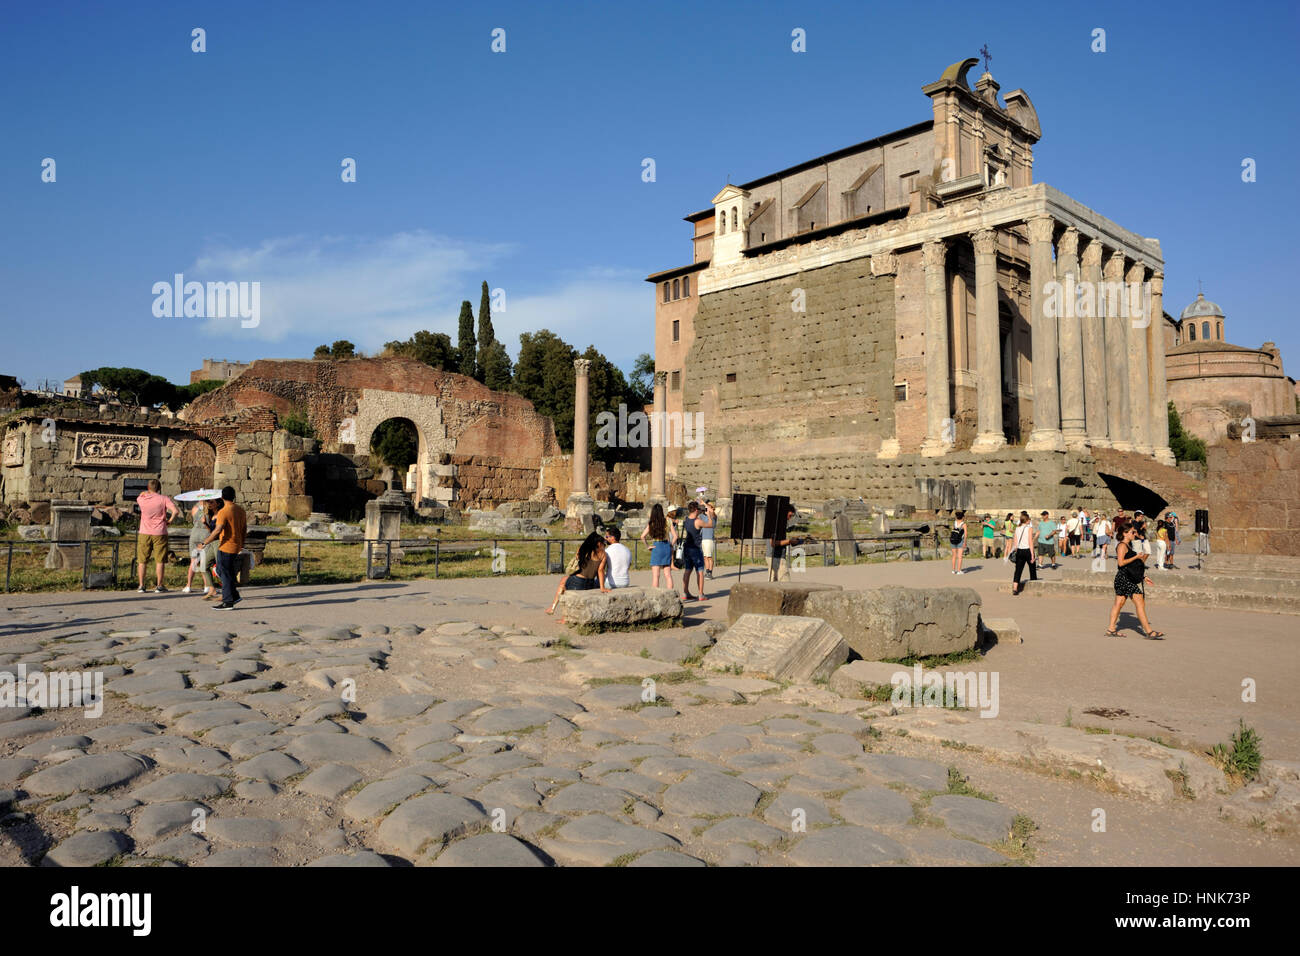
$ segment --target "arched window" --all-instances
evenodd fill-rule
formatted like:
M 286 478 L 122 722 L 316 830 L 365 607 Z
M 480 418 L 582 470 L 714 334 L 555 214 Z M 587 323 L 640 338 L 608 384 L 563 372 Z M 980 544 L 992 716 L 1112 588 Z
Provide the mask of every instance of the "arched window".
M 738 213 L 736 207 L 732 207 L 731 212 L 731 227 L 732 231 L 736 231 L 738 228 Z
M 1201 330 L 1202 334 L 1202 339 L 1207 340 L 1211 338 L 1210 325 L 1209 321 L 1203 321 Z
M 1196 341 L 1196 327 L 1194 323 L 1189 325 L 1188 333 L 1189 331 L 1189 341 Z
M 672 297 L 674 301 L 680 298 L 680 287 L 679 280 L 675 279 L 673 282 L 673 293 Z
M 669 284 L 666 280 L 663 285 L 663 297 L 662 301 L 666 303 L 670 301 L 670 288 Z
M 1217 337 L 1221 342 L 1223 339 L 1222 321 L 1217 322 Z
M 723 210 L 719 219 L 717 231 L 719 235 L 726 233 L 726 229 L 727 215 L 725 210 Z
M 683 296 L 689 298 L 691 294 L 690 289 L 690 276 L 685 276 L 682 280 L 682 292 Z

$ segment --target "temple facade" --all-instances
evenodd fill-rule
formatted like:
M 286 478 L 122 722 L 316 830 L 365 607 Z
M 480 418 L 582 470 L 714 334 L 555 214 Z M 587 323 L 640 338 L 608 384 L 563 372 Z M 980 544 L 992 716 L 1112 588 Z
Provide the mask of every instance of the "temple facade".
M 1033 147 L 1042 135 L 1037 114 L 1023 89 L 1000 96 L 998 83 L 986 71 L 972 89 L 965 78 L 977 60 L 956 62 L 922 90 L 931 99 L 932 119 L 718 192 L 708 208 L 689 215 L 693 253 L 690 264 L 649 275 L 655 290 L 658 405 L 669 415 L 703 413 L 705 462 L 688 461 L 670 442 L 664 453 L 668 473 L 715 478 L 724 446 L 734 450 L 737 482 L 748 472 L 780 484 L 784 467 L 801 469 L 798 486 L 814 486 L 824 465 L 827 495 L 846 490 L 830 474 L 852 460 L 868 472 L 870 462 L 1060 454 L 1076 459 L 1102 447 L 1174 464 L 1167 433 L 1162 256 L 1159 241 L 1126 229 L 1033 176 Z

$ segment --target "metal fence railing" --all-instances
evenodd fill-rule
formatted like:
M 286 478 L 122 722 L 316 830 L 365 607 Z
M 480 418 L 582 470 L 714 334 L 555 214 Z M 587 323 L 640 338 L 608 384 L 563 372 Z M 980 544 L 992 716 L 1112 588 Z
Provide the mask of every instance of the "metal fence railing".
M 318 539 L 263 536 L 248 549 L 247 570 L 251 583 L 272 585 L 341 582 L 375 579 L 403 579 L 561 573 L 583 537 L 491 538 L 457 538 L 439 535 L 393 539 Z M 0 541 L 4 567 L 3 592 L 124 587 L 137 581 L 136 534 L 56 542 L 41 539 Z M 787 550 L 787 558 L 815 559 L 820 554 L 822 566 L 885 559 L 937 557 L 942 555 L 938 531 L 834 538 L 807 537 Z M 735 566 L 738 577 L 748 564 L 761 567 L 765 564 L 766 541 L 752 538 L 742 542 L 718 539 L 715 568 Z M 187 551 L 174 542 L 165 569 L 171 586 L 189 565 Z M 632 552 L 632 570 L 642 570 L 642 559 L 649 563 L 649 549 L 637 538 L 624 542 Z M 154 568 L 145 568 L 145 585 L 154 585 Z

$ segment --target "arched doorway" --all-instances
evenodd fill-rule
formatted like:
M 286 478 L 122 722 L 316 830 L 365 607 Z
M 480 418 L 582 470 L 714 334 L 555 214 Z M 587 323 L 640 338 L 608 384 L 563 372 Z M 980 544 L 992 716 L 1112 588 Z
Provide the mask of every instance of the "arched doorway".
M 399 489 L 410 490 L 414 500 L 419 501 L 421 496 L 421 476 L 416 465 L 420 458 L 421 440 L 419 429 L 413 421 L 404 417 L 392 417 L 381 421 L 371 433 L 369 447 L 373 469 L 377 475 L 382 474 L 385 468 L 392 468 Z

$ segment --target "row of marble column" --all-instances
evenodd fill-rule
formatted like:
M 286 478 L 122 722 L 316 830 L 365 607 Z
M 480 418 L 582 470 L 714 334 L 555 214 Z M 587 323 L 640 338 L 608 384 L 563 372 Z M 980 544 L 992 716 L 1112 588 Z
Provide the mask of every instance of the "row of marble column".
M 1034 416 L 1026 450 L 1084 450 L 1090 446 L 1137 452 L 1173 464 L 1168 437 L 1162 295 L 1163 274 L 1069 225 L 1063 228 L 1049 215 L 1028 219 L 1031 296 L 1031 374 Z M 990 454 L 1006 446 L 1002 417 L 1002 383 L 996 229 L 986 228 L 969 234 L 975 251 L 977 434 L 970 450 Z M 953 449 L 954 431 L 950 394 L 947 239 L 924 242 L 922 250 L 926 298 L 927 433 L 920 452 L 928 457 L 942 455 Z M 1072 293 L 1083 282 L 1095 291 L 1092 313 L 1081 315 Z M 1058 309 L 1049 309 L 1050 282 L 1059 282 Z M 1118 295 L 1104 295 L 1105 286 L 1118 290 Z

